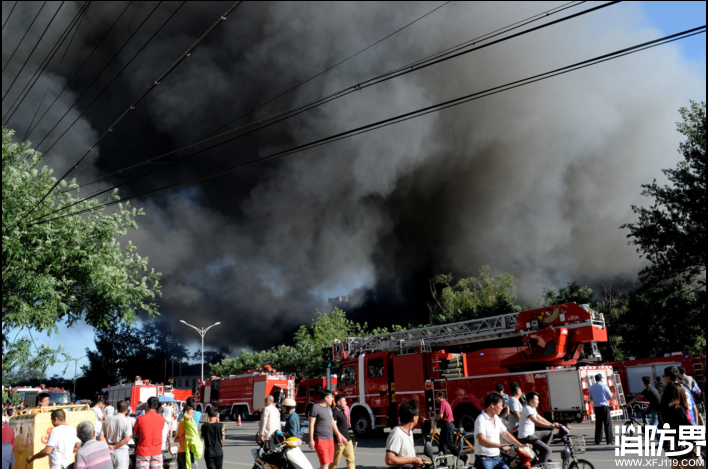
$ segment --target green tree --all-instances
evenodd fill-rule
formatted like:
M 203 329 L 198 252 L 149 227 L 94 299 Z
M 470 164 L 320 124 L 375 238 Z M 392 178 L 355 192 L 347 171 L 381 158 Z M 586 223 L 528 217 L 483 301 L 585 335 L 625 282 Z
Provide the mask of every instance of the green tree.
M 47 165 L 40 168 L 41 155 L 32 149 L 29 142 L 12 143 L 13 131 L 3 127 L 2 147 L 2 308 L 3 374 L 11 370 L 32 368 L 44 370 L 61 358 L 62 350 L 43 345 L 35 345 L 34 334 L 50 334 L 57 331 L 57 325 L 63 323 L 70 326 L 82 320 L 96 328 L 108 328 L 120 323 L 134 324 L 137 313 L 153 317 L 158 313 L 154 298 L 160 294 L 159 279 L 160 275 L 147 267 L 148 259 L 139 255 L 131 241 L 121 244 L 118 238 L 127 235 L 128 229 L 137 229 L 136 218 L 144 212 L 121 204 L 112 214 L 104 214 L 98 199 L 79 199 L 70 192 L 79 188 L 75 181 L 63 181 L 41 202 L 42 197 L 49 192 L 56 181 Z M 53 219 L 52 212 L 79 201 L 65 213 L 88 209 L 85 214 Z M 113 192 L 108 199 L 117 200 L 117 192 Z
M 543 299 L 539 302 L 543 306 L 549 306 L 573 302 L 580 304 L 592 304 L 593 297 L 594 295 L 592 289 L 586 286 L 581 287 L 577 282 L 573 281 L 574 282 L 568 282 L 566 286 L 562 287 L 557 290 L 553 289 L 545 289 Z
M 480 269 L 478 277 L 471 277 L 460 279 L 454 285 L 452 273 L 439 275 L 431 282 L 431 293 L 435 302 L 429 304 L 431 323 L 436 324 L 443 324 L 522 311 L 522 307 L 516 304 L 517 298 L 513 275 L 503 274 L 493 278 L 487 265 Z M 437 286 L 442 286 L 439 292 Z
M 629 293 L 621 300 L 625 305 L 617 305 L 623 309 L 622 320 L 614 324 L 614 332 L 623 338 L 618 346 L 624 356 L 647 357 L 662 356 L 666 353 L 680 351 L 685 353 L 705 350 L 706 343 L 705 334 L 705 298 L 701 298 L 690 286 L 663 285 L 658 287 L 645 288 Z
M 708 207 L 706 196 L 706 103 L 691 101 L 690 108 L 680 108 L 683 121 L 677 123 L 678 131 L 687 138 L 679 146 L 679 152 L 684 156 L 675 169 L 662 170 L 672 185 L 659 185 L 655 180 L 650 184 L 643 185 L 642 195 L 653 198 L 654 202 L 649 208 L 632 206 L 632 210 L 639 216 L 638 221 L 620 226 L 629 229 L 630 244 L 637 246 L 637 251 L 651 263 L 640 272 L 640 277 L 644 284 L 653 286 L 668 282 L 690 284 L 697 282 L 700 288 L 705 288 L 706 258 L 706 211 Z

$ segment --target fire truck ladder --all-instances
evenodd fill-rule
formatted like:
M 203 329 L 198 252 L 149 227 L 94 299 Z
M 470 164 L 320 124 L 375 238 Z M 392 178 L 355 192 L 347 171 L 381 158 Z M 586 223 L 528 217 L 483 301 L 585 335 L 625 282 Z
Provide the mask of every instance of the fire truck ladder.
M 360 337 L 348 338 L 334 341 L 334 360 L 340 360 L 347 356 L 351 358 L 364 353 L 370 353 L 380 351 L 397 351 L 401 353 L 411 349 L 430 350 L 431 347 L 440 347 L 512 337 L 519 337 L 520 332 L 516 330 L 518 312 L 503 315 L 404 331 L 377 335 L 369 337 Z
M 616 393 L 621 407 L 626 405 L 626 400 L 625 396 L 619 375 L 620 374 L 614 373 L 613 378 L 614 380 Z

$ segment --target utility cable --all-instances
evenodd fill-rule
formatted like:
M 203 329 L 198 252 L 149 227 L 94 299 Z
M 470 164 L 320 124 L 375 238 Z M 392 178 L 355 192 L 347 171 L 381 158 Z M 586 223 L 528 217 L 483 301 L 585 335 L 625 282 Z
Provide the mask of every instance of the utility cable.
M 35 15 L 32 21 L 20 40 L 15 48 L 12 53 L 6 64 L 3 66 L 2 70 L 3 74 L 9 64 L 22 43 L 39 15 L 43 9 L 47 2 L 45 1 L 40 7 L 40 8 Z
M 131 111 L 135 110 L 138 104 L 175 69 L 194 52 L 203 41 L 243 2 L 239 1 L 235 3 L 191 46 L 140 96 L 98 139 L 76 162 L 72 167 L 68 169 L 62 177 L 58 179 L 53 186 L 37 203 L 29 212 L 22 217 L 23 219 L 33 212 L 60 183 L 69 174 L 83 161 L 86 157 Z M 186 3 L 187 2 L 183 2 L 180 8 Z
M 283 96 L 289 93 L 342 64 L 391 37 L 437 11 L 452 2 L 448 1 L 405 25 L 393 32 L 366 47 L 305 80 L 252 109 L 228 123 L 206 135 L 205 138 L 223 129 L 260 109 Z
M 111 26 L 97 43 L 89 54 L 78 68 L 74 74 L 66 83 L 64 87 L 47 109 L 44 112 L 35 125 L 29 132 L 28 137 L 34 131 L 57 101 L 70 85 L 83 68 L 84 66 L 93 55 L 124 14 L 133 3 L 133 1 L 130 1 L 116 19 Z
M 19 2 L 17 1 L 15 1 L 7 17 L 3 23 L 2 24 L 2 29 L 4 32 L 4 29 L 11 16 L 14 11 L 15 8 Z
M 97 81 L 113 62 L 132 39 L 145 24 L 163 2 L 159 1 L 148 15 L 135 30 L 116 53 L 112 57 L 105 65 L 99 73 L 84 90 L 81 94 L 59 119 L 55 124 L 36 146 L 37 149 L 52 133 L 63 120 L 85 95 L 93 85 Z M 100 96 L 107 88 L 105 86 L 99 95 Z
M 706 25 L 702 26 L 605 54 L 570 65 L 474 93 L 390 118 L 317 140 L 285 150 L 273 153 L 267 156 L 250 160 L 216 172 L 117 200 L 109 202 L 93 207 L 47 219 L 43 219 L 77 204 L 86 199 L 82 199 L 66 206 L 49 213 L 32 221 L 31 226 L 70 216 L 78 215 L 98 209 L 194 183 L 202 181 L 247 167 L 277 159 L 344 139 L 436 112 L 465 103 L 561 75 L 619 58 L 628 55 L 706 32 Z M 228 142 L 223 142 L 198 152 L 203 153 Z
M 46 69 L 71 33 L 71 31 L 81 18 L 83 18 L 83 14 L 90 3 L 87 0 L 77 12 L 67 28 L 64 31 L 56 43 L 52 47 L 40 64 L 30 79 L 16 97 L 14 102 L 12 103 L 3 117 L 3 122 L 7 125 L 16 112 L 20 107 Z
M 88 1 L 75 30 L 57 66 L 53 71 L 52 76 L 43 96 L 24 135 L 22 141 L 26 141 L 33 124 L 42 106 L 53 83 L 57 73 L 60 69 L 67 54 L 86 16 L 91 3 L 92 2 Z
M 32 56 L 37 47 L 41 41 L 54 20 L 66 1 L 62 1 L 47 25 L 30 53 L 17 74 L 15 76 L 13 80 L 8 88 L 3 95 L 2 98 L 3 101 L 19 77 Z
M 153 163 L 157 160 L 184 150 L 190 149 L 194 151 L 198 146 L 213 140 L 225 137 L 235 132 L 244 130 L 255 125 L 260 126 L 235 138 L 240 138 L 253 132 L 270 126 L 360 90 L 367 87 L 373 86 L 379 83 L 417 70 L 438 63 L 514 38 L 545 27 L 583 15 L 614 4 L 619 2 L 610 2 L 542 25 L 462 52 L 458 52 L 459 48 L 454 46 L 451 52 L 456 54 L 438 58 L 434 63 L 426 58 L 415 62 L 411 65 L 399 68 L 397 74 L 393 76 L 393 72 L 388 72 L 365 81 L 360 84 L 350 86 L 306 104 L 284 111 L 278 112 L 269 116 L 220 134 L 149 159 L 103 176 L 93 181 L 80 186 L 84 187 L 101 181 L 108 177 L 149 164 Z M 173 164 L 191 157 L 191 153 L 169 164 Z M 148 175 L 167 167 L 167 165 L 137 177 Z M 495 37 L 499 34 L 487 33 L 483 36 Z M 485 39 L 473 40 L 475 45 Z M 520 27 L 517 22 L 512 29 Z M 135 178 L 128 181 L 132 182 Z

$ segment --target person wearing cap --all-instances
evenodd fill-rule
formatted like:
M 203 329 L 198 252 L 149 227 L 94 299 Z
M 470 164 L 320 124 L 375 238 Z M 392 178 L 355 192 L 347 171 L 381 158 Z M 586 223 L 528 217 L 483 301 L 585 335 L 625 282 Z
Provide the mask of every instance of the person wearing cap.
M 589 389 L 589 395 L 592 400 L 595 414 L 595 444 L 600 445 L 604 428 L 607 445 L 614 445 L 613 438 L 610 407 L 609 406 L 609 401 L 612 397 L 612 393 L 607 385 L 603 383 L 603 375 L 599 373 L 595 375 L 595 383 Z
M 295 411 L 296 407 L 296 403 L 294 399 L 290 398 L 286 398 L 282 403 L 283 411 L 284 409 L 285 421 L 284 432 L 288 438 L 293 437 L 300 438 L 301 424 L 299 416 Z

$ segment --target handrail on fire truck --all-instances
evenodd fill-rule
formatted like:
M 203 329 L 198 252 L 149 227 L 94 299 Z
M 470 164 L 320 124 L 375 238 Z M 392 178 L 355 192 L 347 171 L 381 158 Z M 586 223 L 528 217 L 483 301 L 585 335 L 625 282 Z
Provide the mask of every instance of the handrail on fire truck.
M 524 336 L 524 331 L 516 327 L 520 313 L 507 314 L 415 329 L 399 332 L 394 332 L 365 337 L 356 337 L 334 340 L 333 345 L 333 360 L 339 360 L 355 357 L 362 354 L 383 351 L 395 351 L 403 353 L 407 350 L 449 346 L 514 337 Z M 577 305 L 590 314 L 590 319 L 575 322 L 572 326 L 564 324 L 564 327 L 581 327 L 588 326 L 605 327 L 604 316 L 594 311 L 587 305 Z

